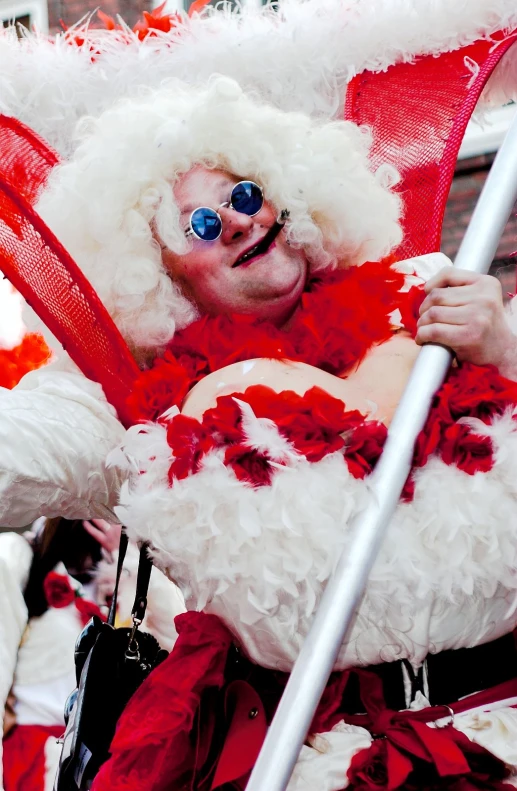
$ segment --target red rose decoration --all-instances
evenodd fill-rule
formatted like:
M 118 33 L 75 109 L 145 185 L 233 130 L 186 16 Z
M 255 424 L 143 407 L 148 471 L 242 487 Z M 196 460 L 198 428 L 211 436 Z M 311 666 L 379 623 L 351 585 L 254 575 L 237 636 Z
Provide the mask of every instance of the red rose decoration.
M 346 411 L 345 404 L 319 388 L 313 386 L 303 397 L 292 391 L 277 393 L 269 387 L 258 385 L 247 388 L 245 392 L 218 397 L 217 406 L 204 412 L 202 424 L 189 417 L 179 415 L 168 423 L 168 442 L 175 458 L 170 470 L 170 478 L 183 478 L 197 470 L 203 455 L 214 448 L 226 448 L 225 463 L 233 469 L 238 479 L 257 486 L 270 484 L 274 469 L 268 456 L 252 448 L 247 444 L 242 425 L 242 414 L 238 400 L 248 403 L 258 419 L 265 418 L 274 421 L 280 433 L 302 454 L 311 462 L 317 462 L 330 453 L 343 450 L 354 477 L 363 477 L 371 471 L 381 453 L 387 433 L 383 425 L 374 421 L 364 421 L 364 417 L 358 410 Z
M 75 600 L 75 605 L 80 615 L 83 626 L 95 615 L 99 617 L 101 620 L 105 621 L 106 619 L 97 605 L 93 602 L 79 596 Z
M 225 463 L 232 468 L 236 476 L 239 480 L 250 484 L 255 487 L 266 485 L 270 485 L 273 471 L 268 456 L 246 445 L 235 445 L 228 448 L 225 455 Z
M 181 414 L 176 416 L 168 423 L 167 434 L 167 441 L 175 458 L 169 470 L 169 480 L 172 486 L 173 478 L 182 479 L 198 470 L 203 456 L 215 446 L 212 439 L 206 432 L 201 424 L 195 419 Z
M 250 405 L 256 417 L 261 418 L 265 417 L 274 420 L 278 426 L 283 421 L 286 427 L 294 415 L 304 411 L 304 406 L 303 397 L 292 391 L 283 391 L 279 393 L 269 387 L 262 385 L 255 385 L 247 388 L 242 394 L 234 393 L 233 397 L 245 402 Z
M 341 450 L 345 444 L 344 438 L 335 431 L 329 431 L 307 412 L 303 412 L 297 415 L 295 414 L 281 421 L 279 427 L 282 433 L 293 444 L 297 451 L 305 456 L 309 461 L 314 462 L 320 461 L 326 455 Z
M 331 396 L 325 391 L 315 386 L 301 396 L 291 390 L 277 393 L 270 388 L 260 385 L 250 387 L 241 395 L 235 393 L 235 397 L 247 402 L 257 417 L 264 417 L 274 420 L 281 434 L 302 454 L 311 462 L 317 462 L 330 453 L 341 450 L 345 445 L 344 433 L 360 425 L 364 418 L 358 411 L 347 412 L 342 401 Z
M 446 429 L 441 449 L 442 460 L 447 464 L 454 464 L 462 470 L 471 475 L 477 472 L 487 472 L 492 469 L 494 463 L 492 442 L 490 437 L 473 433 L 470 427 L 463 423 L 456 423 Z
M 517 384 L 499 375 L 497 369 L 492 366 L 479 366 L 464 362 L 461 366 L 451 371 L 447 380 L 440 390 L 436 398 L 435 409 L 440 418 L 446 422 L 452 422 L 464 416 L 476 417 L 488 423 L 496 414 L 502 414 L 507 407 L 517 403 Z
M 413 463 L 414 468 L 423 467 L 431 454 L 438 453 L 446 464 L 454 464 L 469 474 L 489 471 L 493 466 L 493 446 L 489 437 L 473 433 L 468 426 L 457 421 L 464 417 L 474 417 L 487 423 L 510 407 L 517 405 L 517 384 L 500 376 L 494 366 L 478 366 L 471 364 L 464 364 L 451 370 L 447 380 L 436 395 L 425 427 L 417 439 Z M 403 499 L 407 501 L 412 499 L 414 492 L 414 479 L 411 475 L 404 488 Z
M 51 570 L 46 576 L 43 585 L 43 589 L 48 606 L 55 608 L 63 608 L 68 606 L 74 602 L 75 596 L 74 590 L 67 576 L 59 574 Z
M 403 755 L 387 740 L 378 739 L 373 742 L 370 748 L 362 750 L 353 757 L 347 773 L 351 785 L 355 791 L 394 791 L 404 784 L 413 769 L 413 764 L 407 757 Z
M 352 431 L 347 441 L 347 446 L 345 452 L 345 456 L 350 473 L 356 478 L 363 478 L 371 473 L 382 452 L 387 436 L 387 429 L 385 425 L 376 421 L 365 421 Z
M 298 450 L 306 456 L 309 461 L 318 461 L 326 455 L 344 448 L 345 444 L 344 434 L 360 425 L 365 418 L 356 410 L 347 412 L 344 402 L 333 397 L 318 387 L 314 387 L 307 391 L 301 400 L 300 409 L 302 413 L 300 421 L 294 416 L 294 420 L 289 420 L 290 428 L 288 436 Z
M 443 435 L 447 428 L 448 424 L 444 422 L 431 412 L 431 416 L 427 423 L 425 428 L 420 434 L 417 439 L 413 463 L 417 467 L 421 467 L 425 465 L 430 455 L 436 452 L 441 442 Z
M 203 416 L 203 429 L 212 437 L 215 444 L 220 447 L 234 443 L 241 443 L 244 439 L 244 434 L 241 426 L 242 422 L 242 413 L 239 405 L 233 395 L 217 397 L 217 406 L 206 411 Z

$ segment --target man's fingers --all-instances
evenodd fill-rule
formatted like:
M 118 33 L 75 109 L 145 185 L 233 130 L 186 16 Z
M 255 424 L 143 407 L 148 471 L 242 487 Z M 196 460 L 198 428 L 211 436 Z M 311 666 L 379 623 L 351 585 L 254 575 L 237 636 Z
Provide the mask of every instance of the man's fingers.
M 106 533 L 111 529 L 113 525 L 105 520 L 103 519 L 90 519 L 91 523 L 101 530 L 105 533 Z
M 418 324 L 418 328 L 430 324 L 463 325 L 468 323 L 472 316 L 472 309 L 467 305 L 456 307 L 433 305 L 421 315 Z
M 449 324 L 434 323 L 419 327 L 415 339 L 419 346 L 428 343 L 435 343 L 449 347 L 457 352 L 468 343 L 469 334 L 468 327 Z
M 450 287 L 471 285 L 477 282 L 481 278 L 479 274 L 460 269 L 453 267 L 446 267 L 425 283 L 425 292 L 429 294 L 433 289 L 440 288 L 446 288 Z
M 420 307 L 420 316 L 432 306 L 443 306 L 456 307 L 463 306 L 472 301 L 473 289 L 468 286 L 458 287 L 440 288 L 434 288 L 426 297 Z

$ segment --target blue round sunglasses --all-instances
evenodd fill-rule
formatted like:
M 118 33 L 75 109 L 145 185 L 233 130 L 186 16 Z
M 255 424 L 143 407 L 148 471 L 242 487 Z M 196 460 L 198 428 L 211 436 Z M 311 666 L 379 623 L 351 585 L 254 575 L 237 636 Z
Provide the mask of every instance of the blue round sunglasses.
M 227 207 L 251 217 L 255 215 L 262 209 L 264 201 L 263 192 L 260 186 L 251 181 L 241 181 L 234 186 L 231 193 L 230 201 L 223 203 L 220 207 Z M 187 236 L 194 236 L 199 239 L 206 242 L 218 240 L 222 233 L 222 220 L 220 215 L 216 210 L 206 207 L 198 207 L 191 213 L 189 226 L 185 232 Z

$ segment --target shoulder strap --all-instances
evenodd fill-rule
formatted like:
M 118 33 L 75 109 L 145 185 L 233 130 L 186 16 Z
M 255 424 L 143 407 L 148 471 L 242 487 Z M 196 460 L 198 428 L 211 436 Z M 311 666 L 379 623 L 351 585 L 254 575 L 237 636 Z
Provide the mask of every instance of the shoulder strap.
M 132 610 L 132 619 L 140 624 L 144 618 L 147 606 L 147 596 L 152 568 L 153 564 L 148 555 L 148 544 L 144 543 L 140 550 L 139 564 L 138 568 L 135 599 Z M 122 530 L 119 547 L 115 587 L 108 617 L 108 623 L 113 627 L 115 623 L 118 593 L 119 586 L 123 565 L 127 550 L 128 540 L 126 533 Z
M 115 587 L 114 589 L 108 617 L 108 624 L 114 626 L 115 622 L 117 605 L 118 591 L 121 574 L 128 544 L 128 539 L 124 529 L 122 529 L 119 546 Z
M 144 618 L 147 606 L 147 596 L 152 568 L 152 562 L 148 555 L 148 551 L 149 545 L 145 542 L 140 549 L 140 555 L 137 579 L 136 593 L 132 611 L 132 616 L 134 621 L 142 622 Z

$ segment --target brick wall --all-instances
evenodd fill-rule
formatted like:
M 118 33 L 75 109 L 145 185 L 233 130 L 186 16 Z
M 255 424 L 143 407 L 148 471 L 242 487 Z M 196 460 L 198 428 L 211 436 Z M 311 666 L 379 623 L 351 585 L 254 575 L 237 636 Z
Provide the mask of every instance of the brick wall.
M 459 161 L 446 208 L 442 238 L 442 249 L 449 257 L 454 258 L 462 239 L 495 155 L 491 154 Z M 515 293 L 516 289 L 516 282 L 517 258 L 513 258 L 512 254 L 517 250 L 517 205 L 508 222 L 491 269 L 492 274 L 496 274 L 503 281 L 503 291 Z
M 61 28 L 60 19 L 68 26 L 75 24 L 82 17 L 96 7 L 97 2 L 92 3 L 87 0 L 48 0 L 49 26 L 51 33 Z M 119 14 L 132 27 L 145 10 L 151 10 L 152 5 L 151 0 L 100 0 L 99 7 L 106 13 L 112 16 Z

